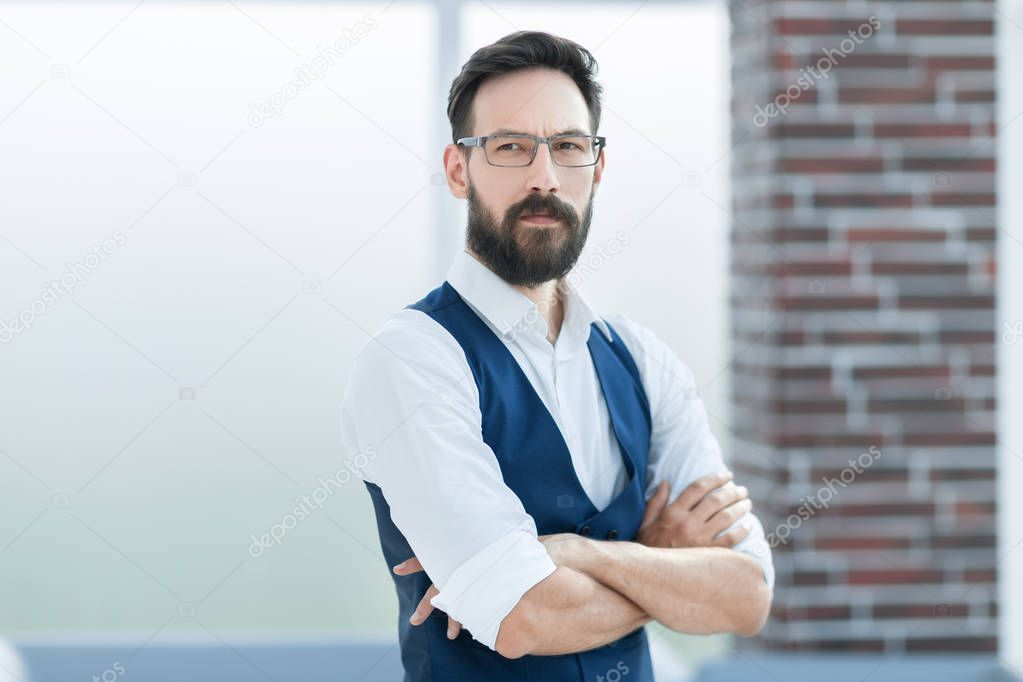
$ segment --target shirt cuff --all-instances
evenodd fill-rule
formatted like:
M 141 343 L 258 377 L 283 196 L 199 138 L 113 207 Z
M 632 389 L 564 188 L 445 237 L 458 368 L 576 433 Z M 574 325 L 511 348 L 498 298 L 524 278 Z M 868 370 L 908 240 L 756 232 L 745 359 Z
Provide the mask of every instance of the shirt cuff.
M 476 640 L 494 650 L 501 622 L 518 602 L 524 593 L 555 571 L 557 567 L 536 535 L 526 530 L 517 529 L 498 539 L 458 567 L 443 587 L 431 600 L 431 604 L 462 624 Z
M 764 529 L 758 517 L 751 512 L 747 512 L 747 514 L 740 518 L 732 527 L 741 526 L 747 526 L 751 529 L 747 536 L 733 547 L 734 550 L 742 552 L 750 556 L 761 566 L 766 584 L 773 590 L 775 578 L 771 548 L 765 536 Z

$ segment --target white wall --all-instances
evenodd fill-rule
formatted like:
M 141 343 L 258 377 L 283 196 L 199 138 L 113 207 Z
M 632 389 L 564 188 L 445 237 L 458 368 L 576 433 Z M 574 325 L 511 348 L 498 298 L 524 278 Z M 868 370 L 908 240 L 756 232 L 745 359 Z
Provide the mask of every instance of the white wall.
M 998 337 L 996 362 L 998 382 L 998 505 L 999 509 L 998 554 L 1000 633 L 1001 656 L 1023 676 L 1023 580 L 1023 469 L 1023 350 L 1023 198 L 1020 193 L 1023 180 L 1023 62 L 1023 0 L 1000 0 L 998 23 L 998 160 L 998 293 Z

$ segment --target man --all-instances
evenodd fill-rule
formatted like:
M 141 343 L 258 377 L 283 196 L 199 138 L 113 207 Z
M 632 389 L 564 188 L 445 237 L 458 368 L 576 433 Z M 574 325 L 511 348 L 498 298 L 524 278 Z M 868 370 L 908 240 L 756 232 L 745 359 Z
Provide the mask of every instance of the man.
M 443 157 L 450 192 L 468 202 L 466 250 L 457 256 L 443 285 L 388 319 L 357 359 L 341 413 L 345 449 L 366 454 L 361 473 L 374 505 L 382 549 L 391 567 L 400 606 L 399 637 L 406 681 L 498 681 L 653 679 L 645 623 L 655 620 L 679 632 L 756 634 L 767 618 L 773 585 L 771 557 L 745 488 L 732 483 L 694 388 L 692 372 L 648 329 L 622 316 L 599 317 L 567 279 L 588 237 L 593 197 L 605 166 L 604 138 L 597 136 L 601 103 L 592 54 L 571 40 L 522 30 L 474 53 L 452 85 L 448 110 L 454 136 Z

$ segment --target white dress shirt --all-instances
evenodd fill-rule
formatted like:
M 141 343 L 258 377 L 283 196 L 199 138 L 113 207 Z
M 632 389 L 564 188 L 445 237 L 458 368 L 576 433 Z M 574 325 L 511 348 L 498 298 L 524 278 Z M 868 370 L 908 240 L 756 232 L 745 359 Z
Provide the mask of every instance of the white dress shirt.
M 358 474 L 381 488 L 395 522 L 439 592 L 430 602 L 464 625 L 474 638 L 494 650 L 500 623 L 525 592 L 557 568 L 538 539 L 535 523 L 513 491 L 504 483 L 496 456 L 482 438 L 482 418 L 477 387 L 461 346 L 443 327 L 422 311 L 403 309 L 390 317 L 358 355 L 344 399 L 340 418 L 344 453 L 371 452 Z M 586 342 L 593 322 L 610 338 L 606 325 L 574 287 L 566 286 L 563 323 L 555 343 L 547 341 L 547 323 L 534 303 L 465 251 L 457 254 L 446 280 L 503 341 L 554 419 L 563 436 L 580 482 L 598 510 L 603 510 L 625 486 L 627 474 Z M 619 314 L 604 317 L 618 332 L 637 364 L 650 407 L 652 428 L 644 495 L 649 499 L 662 479 L 670 482 L 670 501 L 697 478 L 726 468 L 688 367 L 649 329 Z M 734 548 L 757 559 L 767 582 L 773 588 L 774 570 L 761 523 L 751 512 L 735 523 L 750 526 L 751 534 Z

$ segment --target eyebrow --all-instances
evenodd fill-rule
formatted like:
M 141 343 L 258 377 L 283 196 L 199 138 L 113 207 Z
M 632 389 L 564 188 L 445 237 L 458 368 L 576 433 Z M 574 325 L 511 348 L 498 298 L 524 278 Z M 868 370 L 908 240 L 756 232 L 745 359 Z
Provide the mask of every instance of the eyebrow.
M 569 134 L 573 135 L 590 136 L 590 133 L 578 128 L 572 128 L 560 131 L 553 134 L 554 135 L 562 135 Z M 528 134 L 524 132 L 505 128 L 501 128 L 490 133 L 490 136 L 498 135 L 517 134 L 515 135 Z

